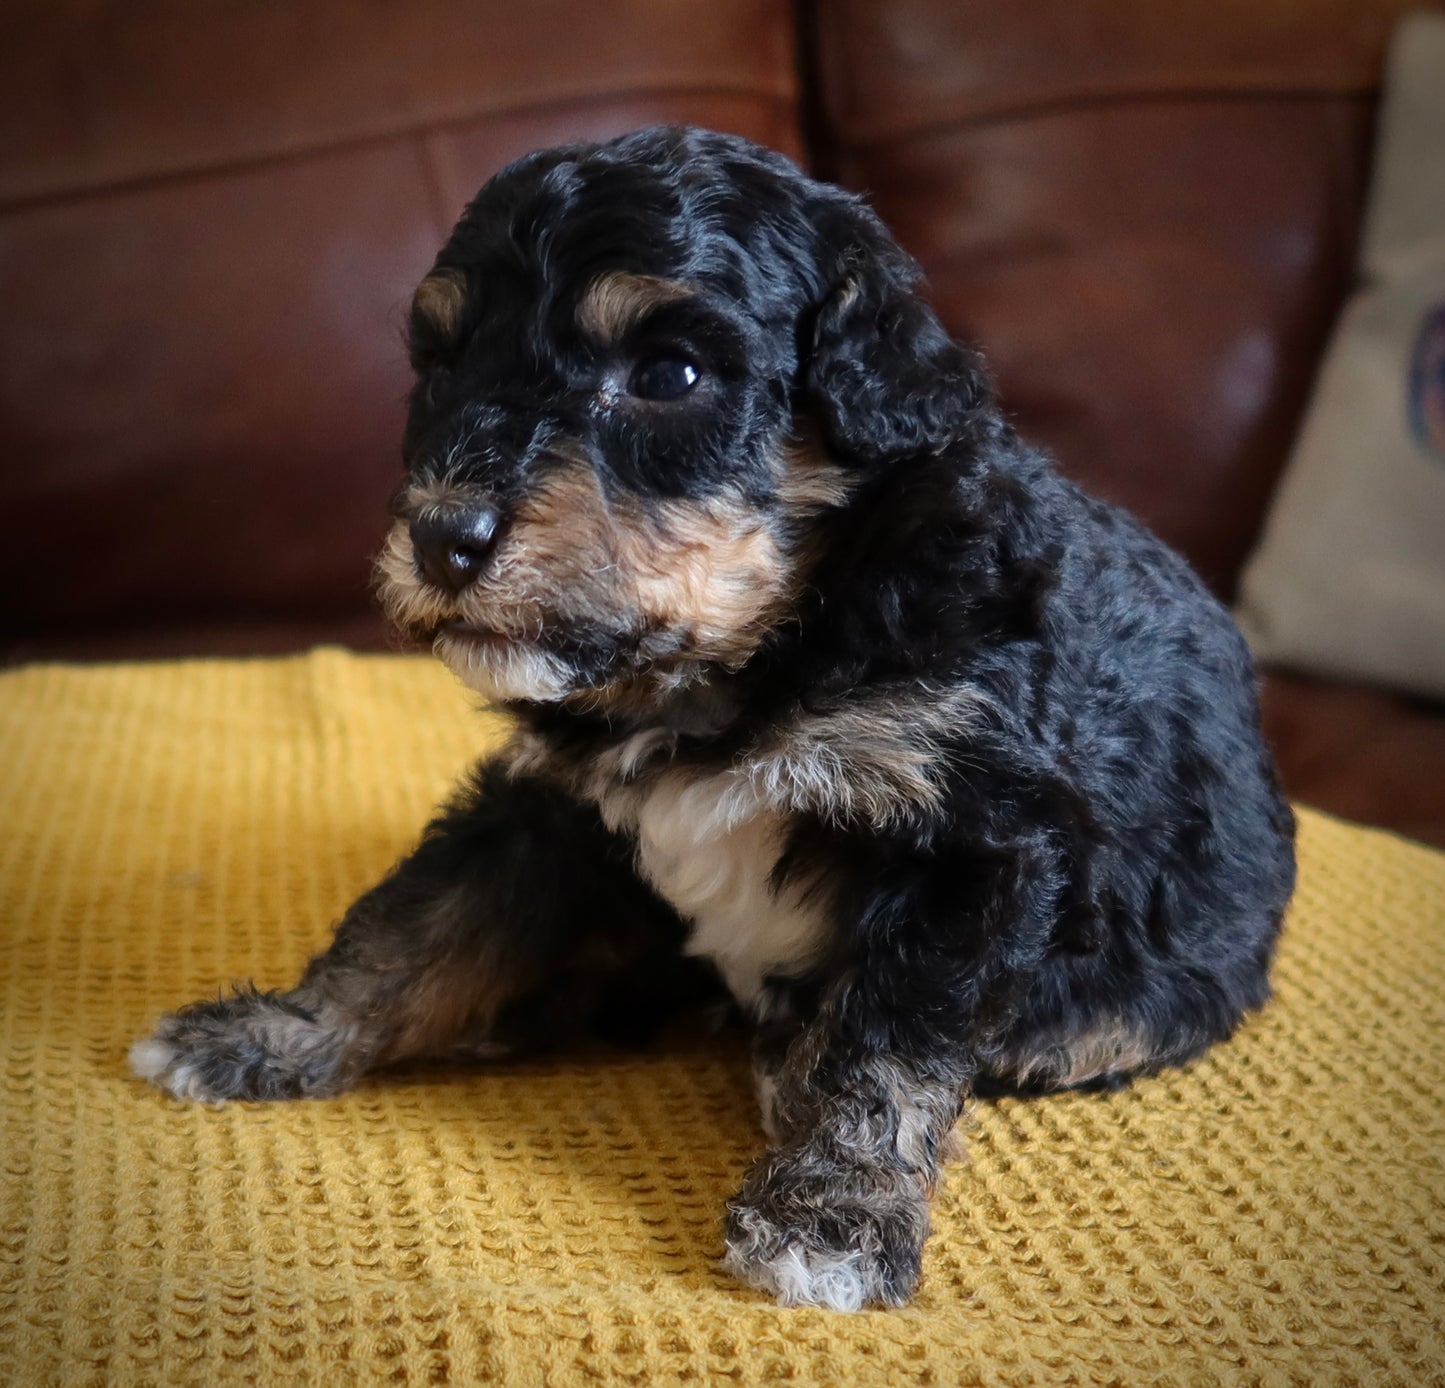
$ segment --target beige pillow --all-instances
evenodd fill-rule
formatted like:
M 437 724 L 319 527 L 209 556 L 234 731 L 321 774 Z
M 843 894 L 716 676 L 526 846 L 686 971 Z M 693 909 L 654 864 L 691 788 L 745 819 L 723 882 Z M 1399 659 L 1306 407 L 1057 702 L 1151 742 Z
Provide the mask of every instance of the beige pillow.
M 1257 656 L 1269 662 L 1445 698 L 1445 11 L 1407 16 L 1392 41 L 1375 175 L 1362 249 L 1361 287 L 1342 315 L 1321 370 L 1307 418 L 1271 509 L 1260 545 L 1244 571 L 1237 617 Z

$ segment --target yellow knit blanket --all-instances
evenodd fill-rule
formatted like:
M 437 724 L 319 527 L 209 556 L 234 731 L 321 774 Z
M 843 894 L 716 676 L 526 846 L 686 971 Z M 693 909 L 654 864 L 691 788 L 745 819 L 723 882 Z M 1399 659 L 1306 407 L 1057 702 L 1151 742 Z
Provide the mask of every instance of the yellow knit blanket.
M 1301 820 L 1301 884 L 1278 961 L 1276 1003 L 1205 1060 L 1119 1094 L 978 1103 L 936 1214 L 921 1293 L 909 1309 L 853 1316 L 777 1308 L 720 1272 L 720 1210 L 760 1143 L 744 1050 L 735 1038 L 695 1036 L 643 1057 L 607 1052 L 491 1068 L 418 1067 L 377 1077 L 341 1100 L 202 1108 L 174 1102 L 128 1075 L 125 1049 L 164 1010 L 240 978 L 286 985 L 350 900 L 404 851 L 454 778 L 500 731 L 430 659 L 356 657 L 330 650 L 291 660 L 22 670 L 0 680 L 0 1383 L 26 1384 L 428 1383 L 583 1384 L 1359 1384 L 1445 1384 L 1445 855 L 1306 812 Z

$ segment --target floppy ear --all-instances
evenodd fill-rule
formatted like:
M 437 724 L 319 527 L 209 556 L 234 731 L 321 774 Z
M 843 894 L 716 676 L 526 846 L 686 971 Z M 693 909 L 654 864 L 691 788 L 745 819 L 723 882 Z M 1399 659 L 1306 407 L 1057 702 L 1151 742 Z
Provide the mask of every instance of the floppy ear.
M 968 430 L 973 413 L 993 400 L 987 377 L 977 356 L 955 343 L 917 289 L 920 271 L 871 212 L 854 204 L 840 229 L 843 245 L 836 255 L 835 287 L 816 313 L 800 379 L 805 407 L 819 419 L 838 454 L 859 463 L 942 449 Z

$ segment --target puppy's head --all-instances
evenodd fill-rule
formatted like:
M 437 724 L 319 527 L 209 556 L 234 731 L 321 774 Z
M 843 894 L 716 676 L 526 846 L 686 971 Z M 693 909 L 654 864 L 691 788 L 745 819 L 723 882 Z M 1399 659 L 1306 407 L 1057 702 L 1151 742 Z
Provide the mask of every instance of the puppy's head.
M 851 196 L 808 179 L 784 159 L 733 136 L 657 127 L 602 145 L 564 147 L 527 157 L 497 175 L 472 203 L 413 300 L 409 341 L 416 376 L 403 448 L 409 478 L 380 562 L 382 598 L 392 618 L 440 655 L 468 684 L 495 699 L 645 705 L 702 675 L 743 666 L 792 615 L 824 542 L 826 513 L 847 507 L 879 469 L 899 458 L 945 449 L 988 395 L 982 376 L 915 293 L 916 271 L 875 217 Z

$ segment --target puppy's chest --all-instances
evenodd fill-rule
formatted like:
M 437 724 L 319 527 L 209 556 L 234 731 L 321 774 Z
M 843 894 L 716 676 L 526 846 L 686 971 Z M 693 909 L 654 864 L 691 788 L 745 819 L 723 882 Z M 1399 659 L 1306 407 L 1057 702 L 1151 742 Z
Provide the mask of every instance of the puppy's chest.
M 794 883 L 775 883 L 774 874 L 788 830 L 788 816 L 762 805 L 743 779 L 730 772 L 702 773 L 671 767 L 600 796 L 599 805 L 610 826 L 635 837 L 638 871 L 691 927 L 686 952 L 712 959 L 739 1004 L 756 1011 L 762 1005 L 768 975 L 800 975 L 819 955 L 827 933 L 823 904 Z

